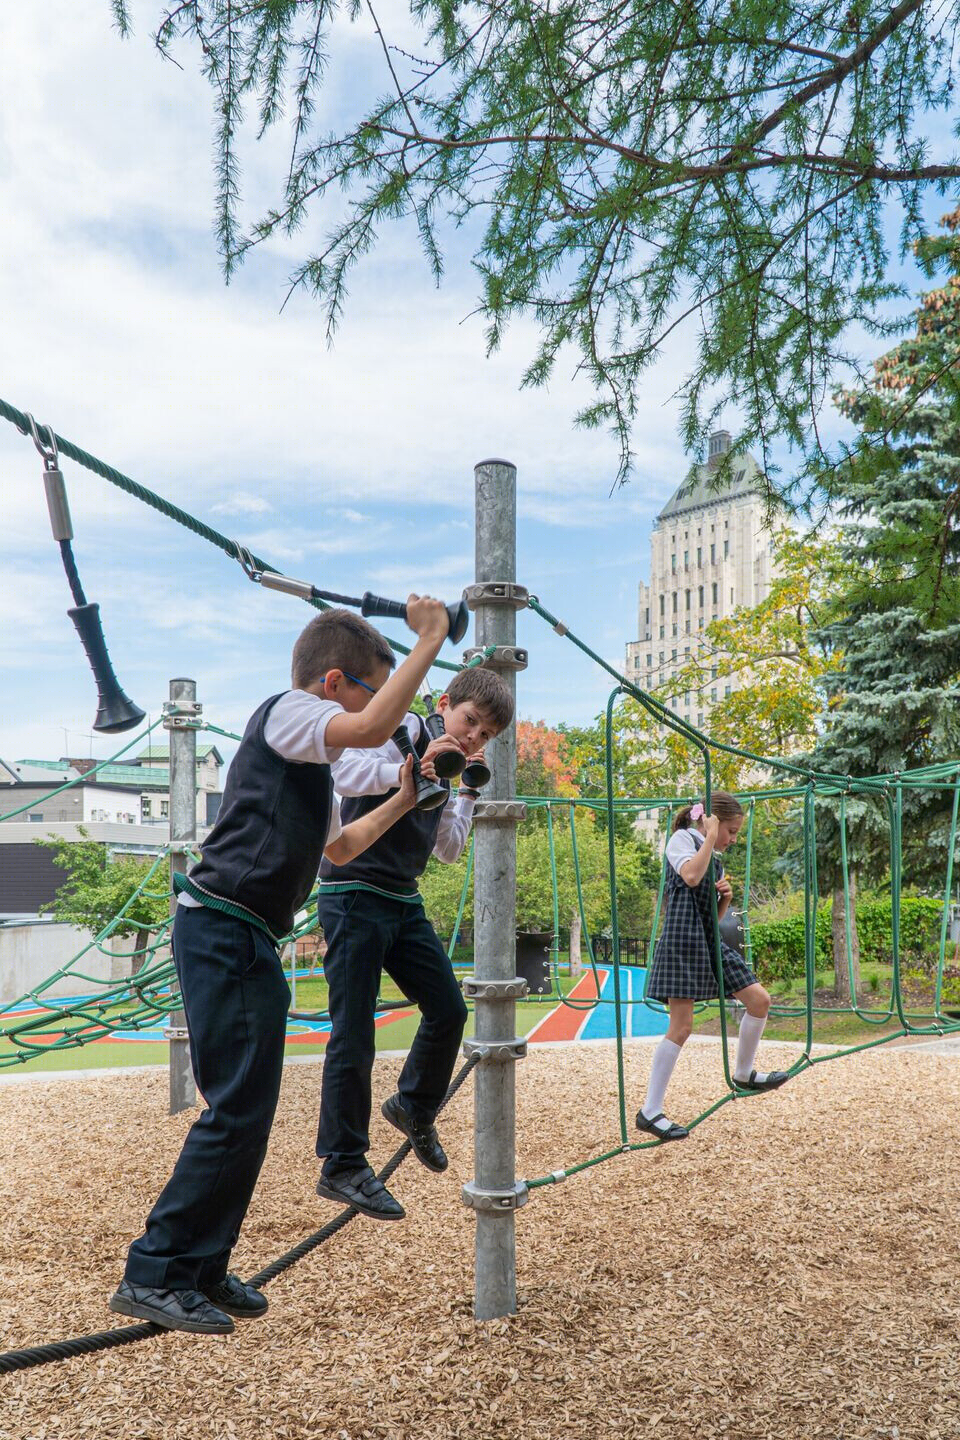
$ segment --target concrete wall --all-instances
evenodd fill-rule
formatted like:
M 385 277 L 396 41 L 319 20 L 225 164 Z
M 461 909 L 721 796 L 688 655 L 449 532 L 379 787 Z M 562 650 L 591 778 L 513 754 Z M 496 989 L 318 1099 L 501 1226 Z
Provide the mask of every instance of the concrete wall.
M 0 926 L 0 1005 L 7 1005 L 19 999 L 55 971 L 62 968 L 88 944 L 91 938 L 89 932 L 67 924 L 28 921 Z M 126 977 L 132 972 L 128 954 L 135 942 L 133 936 L 111 940 L 111 954 L 105 955 L 94 947 L 84 956 L 78 968 L 101 983 L 111 983 Z M 65 977 L 44 993 L 52 998 L 96 992 L 97 986 L 88 980 Z

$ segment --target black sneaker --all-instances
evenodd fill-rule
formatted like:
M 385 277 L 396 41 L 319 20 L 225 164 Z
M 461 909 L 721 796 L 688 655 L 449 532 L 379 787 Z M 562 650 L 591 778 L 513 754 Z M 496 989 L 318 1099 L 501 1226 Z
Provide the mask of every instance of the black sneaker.
M 439 1141 L 435 1124 L 416 1121 L 402 1105 L 399 1094 L 395 1094 L 382 1103 L 381 1112 L 386 1120 L 407 1136 L 418 1159 L 430 1170 L 440 1174 L 448 1168 L 448 1159 Z
M 195 1289 L 173 1290 L 136 1286 L 123 1279 L 109 1302 L 110 1309 L 117 1313 L 150 1321 L 167 1329 L 202 1334 L 231 1334 L 235 1327 L 231 1318 Z
M 351 1171 L 342 1171 L 322 1174 L 316 1188 L 318 1195 L 322 1198 L 346 1205 L 361 1213 L 376 1219 L 393 1221 L 403 1219 L 406 1213 L 403 1207 L 376 1176 L 368 1164 Z
M 221 1281 L 201 1286 L 201 1292 L 216 1307 L 231 1316 L 243 1319 L 258 1318 L 267 1312 L 268 1300 L 259 1290 L 242 1282 L 236 1274 L 229 1273 Z

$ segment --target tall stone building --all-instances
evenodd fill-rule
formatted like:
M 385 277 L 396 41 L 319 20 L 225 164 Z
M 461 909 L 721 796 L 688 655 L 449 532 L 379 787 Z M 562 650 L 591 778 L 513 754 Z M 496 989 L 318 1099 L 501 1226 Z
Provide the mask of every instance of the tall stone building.
M 656 691 L 702 646 L 706 625 L 742 606 L 753 607 L 768 595 L 773 574 L 773 540 L 764 503 L 762 472 L 750 454 L 736 461 L 730 483 L 720 492 L 712 488 L 718 468 L 732 441 L 728 431 L 719 431 L 710 438 L 708 464 L 694 466 L 657 517 L 651 541 L 650 583 L 639 585 L 637 640 L 627 643 L 624 676 L 646 690 Z M 714 670 L 714 682 L 699 693 L 682 695 L 670 705 L 699 728 L 705 724 L 711 705 L 737 685 L 735 676 L 718 681 Z

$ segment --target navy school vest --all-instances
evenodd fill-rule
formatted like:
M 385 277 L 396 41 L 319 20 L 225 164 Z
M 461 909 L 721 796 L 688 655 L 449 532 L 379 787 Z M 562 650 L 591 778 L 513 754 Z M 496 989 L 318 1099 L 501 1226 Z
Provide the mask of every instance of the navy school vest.
M 415 889 L 433 850 L 446 802 L 432 810 L 421 811 L 414 808 L 406 813 L 367 849 L 344 866 L 337 866 L 324 857 L 321 864 L 321 880 L 325 882 L 359 882 L 397 893 L 408 893 Z M 377 808 L 390 796 L 397 793 L 395 788 L 383 794 L 352 797 L 339 797 L 341 820 L 344 825 Z M 418 756 L 422 756 L 430 740 L 418 716 L 419 732 L 413 746 Z M 449 791 L 449 781 L 438 781 Z
M 217 821 L 202 846 L 201 859 L 187 877 L 198 890 L 252 912 L 278 939 L 292 928 L 296 911 L 304 905 L 316 882 L 331 815 L 332 783 L 329 765 L 287 761 L 273 750 L 263 737 L 267 718 L 280 694 L 267 699 L 252 715 L 229 771 Z

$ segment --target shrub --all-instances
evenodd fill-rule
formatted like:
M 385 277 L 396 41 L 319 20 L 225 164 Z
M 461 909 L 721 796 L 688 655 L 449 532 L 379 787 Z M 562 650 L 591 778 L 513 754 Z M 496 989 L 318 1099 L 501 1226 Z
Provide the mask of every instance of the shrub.
M 797 916 L 771 921 L 761 921 L 750 926 L 754 967 L 762 981 L 778 982 L 802 977 L 805 971 L 804 916 Z M 900 965 L 917 969 L 929 976 L 936 967 L 943 910 L 942 901 L 929 897 L 903 896 L 901 900 L 900 929 Z M 860 944 L 861 965 L 891 964 L 892 958 L 892 920 L 889 899 L 866 899 L 856 904 L 856 921 Z M 818 908 L 816 919 L 816 969 L 832 970 L 833 961 L 830 902 L 823 902 Z

